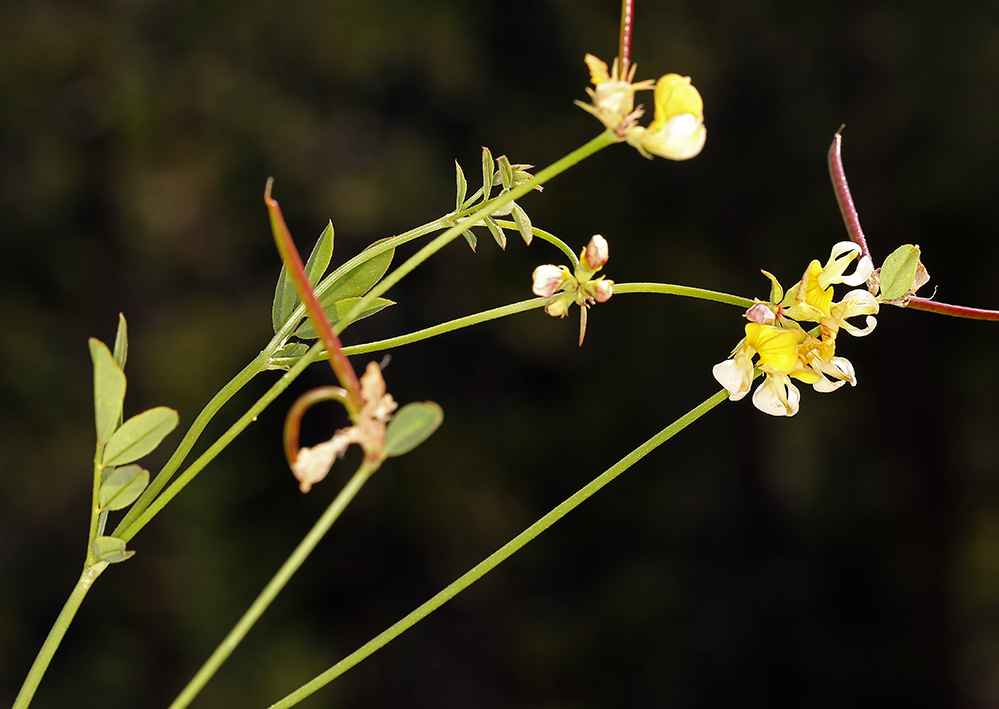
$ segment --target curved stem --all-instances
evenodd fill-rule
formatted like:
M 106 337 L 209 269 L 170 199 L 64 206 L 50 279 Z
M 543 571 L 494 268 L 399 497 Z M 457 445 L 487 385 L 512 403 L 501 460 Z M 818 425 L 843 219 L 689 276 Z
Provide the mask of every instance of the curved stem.
M 574 268 L 578 266 L 578 258 L 569 246 L 552 234 L 536 227 L 532 227 L 532 233 L 536 236 L 554 245 L 567 255 Z M 515 222 L 497 219 L 496 223 L 501 227 L 515 232 L 518 228 Z
M 169 709 L 181 709 L 188 706 L 237 646 L 321 540 L 342 512 L 377 468 L 381 461 L 365 460 L 306 536 L 289 557 L 233 628 L 171 705 Z
M 841 148 L 842 144 L 841 127 L 835 134 L 833 141 L 828 152 L 828 164 L 836 198 L 847 230 L 851 240 L 860 246 L 863 256 L 871 257 L 860 223 L 859 218 L 845 174 L 842 161 Z
M 48 666 L 85 597 L 94 582 L 108 565 L 107 561 L 86 566 L 51 629 L 33 663 L 12 706 L 12 709 L 27 709 Z
M 712 396 L 648 440 L 499 549 L 425 603 L 322 674 L 272 705 L 268 709 L 287 709 L 313 693 L 387 644 L 481 578 L 627 469 L 720 403 L 728 398 L 728 391 L 722 390 Z

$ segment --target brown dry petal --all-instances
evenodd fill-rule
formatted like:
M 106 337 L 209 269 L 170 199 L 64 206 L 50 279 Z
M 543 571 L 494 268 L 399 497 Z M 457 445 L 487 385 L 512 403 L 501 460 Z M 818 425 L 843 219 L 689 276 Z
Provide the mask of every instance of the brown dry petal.
M 312 485 L 320 481 L 326 477 L 336 459 L 342 456 L 349 445 L 353 442 L 351 434 L 353 427 L 336 432 L 332 439 L 311 448 L 305 447 L 300 449 L 297 459 L 292 465 L 292 470 L 295 476 L 299 480 L 301 492 L 306 493 L 310 491 Z

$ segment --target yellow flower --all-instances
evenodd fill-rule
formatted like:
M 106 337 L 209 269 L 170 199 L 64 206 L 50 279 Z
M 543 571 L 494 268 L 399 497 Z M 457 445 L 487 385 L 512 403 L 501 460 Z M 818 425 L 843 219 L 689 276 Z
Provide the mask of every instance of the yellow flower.
M 759 355 L 758 366 L 765 375 L 765 380 L 753 395 L 754 406 L 767 413 L 790 416 L 797 412 L 800 395 L 790 380 L 791 373 L 798 365 L 798 334 L 794 331 L 751 322 L 745 325 L 746 337 L 730 358 L 716 365 L 713 369 L 714 378 L 729 392 L 729 399 L 735 401 L 742 399 L 750 390 L 753 378 L 753 355 Z
M 647 129 L 637 125 L 627 134 L 627 142 L 638 149 L 645 156 L 657 155 L 672 160 L 687 160 L 700 153 L 706 140 L 706 129 L 703 124 L 703 102 L 698 90 L 691 85 L 689 77 L 682 77 L 676 74 L 667 74 L 659 79 L 655 87 L 655 117 Z

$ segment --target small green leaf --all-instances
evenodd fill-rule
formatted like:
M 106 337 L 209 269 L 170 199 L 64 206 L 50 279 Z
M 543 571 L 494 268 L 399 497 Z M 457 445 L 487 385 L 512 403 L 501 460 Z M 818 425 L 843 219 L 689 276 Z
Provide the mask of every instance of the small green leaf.
M 125 560 L 134 555 L 135 551 L 126 551 L 126 543 L 124 540 L 114 537 L 103 536 L 95 538 L 92 544 L 92 550 L 97 560 L 109 563 L 118 563 Z
M 137 465 L 128 465 L 115 468 L 102 483 L 99 490 L 99 506 L 101 510 L 120 510 L 132 504 L 139 496 L 149 483 L 149 472 Z
M 136 460 L 146 455 L 156 448 L 163 439 L 167 435 L 175 428 L 178 422 L 178 412 L 166 407 L 157 407 L 139 414 L 126 421 L 111 437 L 105 449 L 102 462 L 104 466 L 113 465 L 122 465 Z
M 113 357 L 119 368 L 123 371 L 126 363 L 128 345 L 127 338 L 127 324 L 123 314 L 119 313 L 119 323 L 114 344 Z
M 526 244 L 530 246 L 533 236 L 533 228 L 532 223 L 528 215 L 520 206 L 515 203 L 511 203 L 513 208 L 512 211 L 512 216 Z
M 475 234 L 469 229 L 467 229 L 462 232 L 462 234 L 471 248 L 474 253 L 477 245 L 477 238 Z
M 126 387 L 126 377 L 108 348 L 98 340 L 91 337 L 89 344 L 94 370 L 94 399 L 97 442 L 100 446 L 108 442 L 120 422 Z
M 885 300 L 894 300 L 905 297 L 911 290 L 916 274 L 919 263 L 920 251 L 919 247 L 907 244 L 899 247 L 887 258 L 881 268 L 880 275 L 880 284 L 881 298 Z
M 494 161 L 488 148 L 483 147 L 482 163 L 483 181 L 483 202 L 488 200 L 491 192 L 494 169 Z
M 275 333 L 279 331 L 301 301 L 286 267 L 283 266 L 277 284 L 272 309 L 272 323 Z M 326 271 L 332 258 L 334 246 L 334 230 L 331 220 L 320 236 L 305 265 L 305 270 L 310 284 L 315 287 Z
M 512 187 L 514 177 L 511 165 L 507 157 L 504 155 L 497 158 L 497 164 L 499 168 L 500 181 L 504 190 L 508 190 Z
M 388 457 L 398 456 L 408 452 L 422 443 L 438 428 L 443 420 L 443 412 L 440 406 L 433 402 L 413 402 L 401 408 L 394 416 L 387 426 L 383 453 Z
M 505 250 L 507 242 L 507 239 L 504 231 L 499 226 L 493 218 L 487 216 L 484 220 L 488 228 L 494 239 L 501 249 Z
M 267 362 L 266 369 L 272 369 L 288 370 L 308 351 L 309 345 L 302 343 L 287 343 L 273 353 Z
M 324 305 L 324 309 L 330 321 L 334 325 L 348 313 L 361 298 L 357 297 L 351 297 L 333 303 L 328 306 Z M 382 298 L 375 298 L 354 318 L 353 323 L 366 318 L 395 303 L 393 301 Z M 295 333 L 296 337 L 306 340 L 318 339 L 318 334 L 310 319 L 307 319 Z
M 467 192 L 467 182 L 459 163 L 455 160 L 456 170 L 456 187 L 457 191 L 456 204 L 456 211 L 461 211 Z

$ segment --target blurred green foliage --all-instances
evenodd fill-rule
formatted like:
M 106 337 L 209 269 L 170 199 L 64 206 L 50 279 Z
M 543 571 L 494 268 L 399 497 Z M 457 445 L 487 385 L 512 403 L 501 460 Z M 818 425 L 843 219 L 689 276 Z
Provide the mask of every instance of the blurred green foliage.
M 572 0 L 491 2 L 358 0 L 214 1 L 166 0 L 13 0 L 0 6 L 0 208 L 3 214 L 0 448 L 0 704 L 10 703 L 84 558 L 94 429 L 87 337 L 112 340 L 119 310 L 128 316 L 131 342 L 126 418 L 156 404 L 178 409 L 182 427 L 269 339 L 269 304 L 279 269 L 261 196 L 268 175 L 301 248 L 308 249 L 331 218 L 337 228 L 335 262 L 453 208 L 454 158 L 474 175 L 481 147 L 542 167 L 598 133 L 598 124 L 571 104 L 587 85 L 584 52 L 611 59 L 616 50 L 618 3 Z M 885 308 L 871 337 L 844 343 L 860 386 L 825 397 L 806 390 L 798 417 L 770 420 L 746 402 L 726 405 L 641 463 L 470 591 L 302 706 L 437 707 L 992 706 L 999 700 L 999 327 Z M 616 281 L 659 280 L 765 297 L 764 267 L 787 284 L 845 235 L 825 170 L 825 150 L 842 122 L 846 168 L 873 252 L 882 259 L 901 243 L 919 244 L 941 301 L 997 308 L 994 209 L 999 153 L 999 7 L 994 2 L 639 1 L 634 51 L 640 77 L 689 73 L 704 97 L 709 141 L 691 163 L 647 162 L 625 146 L 605 151 L 522 202 L 534 221 L 578 249 L 596 232 L 611 243 L 606 275 Z M 722 306 L 651 296 L 622 296 L 593 308 L 585 348 L 575 347 L 576 323 L 532 313 L 395 351 L 385 379 L 397 401 L 435 399 L 446 412 L 443 427 L 420 449 L 386 464 L 194 706 L 264 707 L 382 630 L 649 436 L 716 390 L 710 371 L 742 335 L 740 314 Z M 317 366 L 129 545 L 137 555 L 99 580 L 59 650 L 33 707 L 166 706 L 324 508 L 356 458 L 303 498 L 282 459 L 279 428 L 292 396 L 330 377 Z M 485 239 L 474 256 L 460 240 L 387 295 L 399 304 L 345 332 L 345 344 L 386 337 L 529 296 L 531 269 L 560 257 L 551 247 L 512 240 L 504 254 Z M 222 412 L 216 434 L 267 386 L 270 372 Z M 343 422 L 317 408 L 302 435 L 319 440 Z

